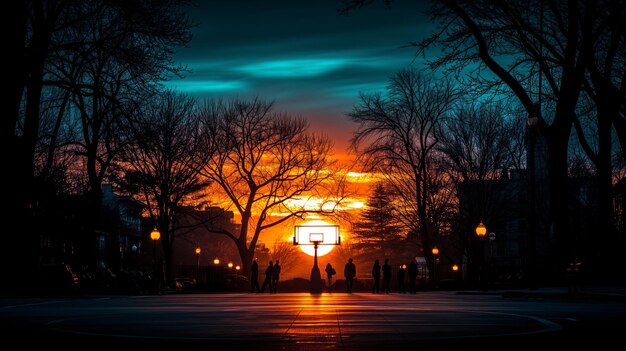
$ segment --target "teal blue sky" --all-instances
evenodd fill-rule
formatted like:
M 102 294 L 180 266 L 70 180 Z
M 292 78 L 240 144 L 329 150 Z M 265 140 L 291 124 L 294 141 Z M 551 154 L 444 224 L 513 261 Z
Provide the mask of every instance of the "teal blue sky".
M 313 129 L 324 132 L 334 139 L 337 153 L 344 153 L 354 126 L 345 115 L 357 101 L 360 92 L 370 93 L 383 90 L 389 77 L 400 69 L 413 65 L 420 66 L 422 60 L 415 58 L 414 49 L 405 46 L 411 41 L 418 41 L 430 32 L 426 17 L 421 13 L 424 6 L 421 1 L 407 0 L 395 0 L 388 9 L 381 1 L 374 1 L 371 5 L 344 15 L 338 13 L 342 1 L 335 0 L 301 1 L 273 0 L 256 1 L 231 0 L 227 1 L 197 1 L 197 5 L 189 9 L 190 17 L 198 24 L 193 31 L 194 36 L 188 47 L 177 51 L 175 60 L 189 69 L 184 78 L 167 81 L 167 86 L 202 97 L 229 99 L 235 97 L 248 98 L 258 96 L 264 99 L 275 101 L 277 110 L 305 117 L 309 120 Z

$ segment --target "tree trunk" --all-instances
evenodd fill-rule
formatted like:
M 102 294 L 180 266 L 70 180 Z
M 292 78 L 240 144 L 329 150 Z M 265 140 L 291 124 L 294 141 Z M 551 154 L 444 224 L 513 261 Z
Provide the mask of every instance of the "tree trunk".
M 240 253 L 240 257 L 242 261 L 243 272 L 246 277 L 250 278 L 251 274 L 251 267 L 254 257 L 255 249 L 254 247 L 246 248 L 244 242 L 243 246 L 238 245 L 239 253 Z
M 569 128 L 566 132 L 561 128 L 553 128 L 548 140 L 549 162 L 549 184 L 550 188 L 549 195 L 549 200 L 550 216 L 552 219 L 553 229 L 553 233 L 548 233 L 554 235 L 555 255 L 551 255 L 550 273 L 560 275 L 564 267 L 568 256 L 572 253 L 573 247 L 573 242 L 569 228 L 569 210 L 567 154 L 569 135 Z
M 606 254 L 598 258 L 603 262 L 597 262 L 604 272 L 613 275 L 611 271 L 614 269 L 620 269 L 620 263 L 615 261 L 621 254 L 612 251 L 619 246 L 614 225 L 612 198 L 612 191 L 613 187 L 612 176 L 612 116 L 618 114 L 618 106 L 610 100 L 619 98 L 611 95 L 608 91 L 604 92 L 603 89 L 598 89 L 598 143 L 599 143 L 596 166 L 596 179 L 598 190 L 598 204 L 595 221 L 593 234 L 597 235 L 601 233 L 604 239 L 600 240 L 595 237 L 589 237 L 589 242 L 603 247 L 596 247 L 594 252 L 601 252 L 606 249 Z
M 10 9 L 5 9 L 6 12 L 11 11 L 12 15 L 10 15 L 16 22 L 16 27 L 8 33 L 4 33 L 9 37 L 8 44 L 8 50 L 5 52 L 9 58 L 9 66 L 14 74 L 9 74 L 6 78 L 8 81 L 7 86 L 10 91 L 9 96 L 10 101 L 7 113 L 8 115 L 3 118 L 1 134 L 6 141 L 13 140 L 20 112 L 20 108 L 27 77 L 25 37 L 26 39 L 27 13 L 28 13 L 26 1 L 22 0 Z M 13 153 L 15 148 L 8 148 L 9 152 Z

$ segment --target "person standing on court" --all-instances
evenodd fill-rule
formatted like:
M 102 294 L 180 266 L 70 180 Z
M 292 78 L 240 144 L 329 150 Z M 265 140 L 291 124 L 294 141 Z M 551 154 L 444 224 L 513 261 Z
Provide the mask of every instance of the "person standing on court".
M 344 268 L 344 276 L 346 279 L 346 283 L 347 293 L 352 293 L 353 284 L 353 280 L 356 275 L 356 267 L 354 263 L 352 258 L 349 258 L 349 259 Z
M 274 265 L 272 278 L 273 292 L 276 293 L 277 293 L 277 288 L 279 280 L 280 273 L 281 271 L 281 267 L 279 264 L 279 260 L 276 260 L 276 262 Z
M 404 265 L 401 265 L 398 271 L 397 275 L 398 289 L 398 293 L 403 294 L 406 292 L 405 289 L 404 281 L 405 275 L 405 270 Z
M 255 292 L 260 293 L 261 289 L 259 285 L 258 278 L 259 268 L 256 259 L 254 259 L 251 268 L 251 293 Z
M 408 268 L 409 288 L 411 294 L 416 294 L 416 279 L 418 271 L 417 269 L 417 265 L 414 259 L 409 263 Z
M 336 274 L 336 270 L 334 269 L 330 263 L 327 263 L 325 270 L 326 274 L 327 272 L 328 284 L 328 289 L 329 293 L 331 291 L 332 277 L 332 276 Z
M 376 294 L 380 292 L 380 278 L 381 270 L 380 266 L 379 261 L 380 260 L 376 259 L 372 268 L 373 285 L 372 290 L 372 294 Z
M 389 259 L 385 259 L 385 262 L 382 268 L 383 281 L 383 285 L 382 289 L 385 294 L 389 294 L 389 290 L 391 277 L 391 267 L 388 262 L 389 262 Z
M 262 286 L 261 293 L 264 293 L 265 287 L 269 285 L 270 295 L 273 291 L 272 283 L 273 269 L 273 264 L 270 260 L 269 265 L 265 271 L 265 278 L 264 282 Z

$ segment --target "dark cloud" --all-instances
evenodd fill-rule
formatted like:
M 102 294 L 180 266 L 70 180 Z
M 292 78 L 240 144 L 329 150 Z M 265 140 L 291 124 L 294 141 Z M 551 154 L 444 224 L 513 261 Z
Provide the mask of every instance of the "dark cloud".
M 336 129 L 338 120 L 349 131 L 352 127 L 344 115 L 356 101 L 359 91 L 372 92 L 384 88 L 387 78 L 402 68 L 415 63 L 412 48 L 402 48 L 408 42 L 420 39 L 428 30 L 424 16 L 420 12 L 421 1 L 395 1 L 389 10 L 380 1 L 345 16 L 338 13 L 340 1 L 325 0 L 311 1 L 276 0 L 256 1 L 233 0 L 229 1 L 204 1 L 189 10 L 193 20 L 199 23 L 189 48 L 180 50 L 175 57 L 178 62 L 187 65 L 191 71 L 185 78 L 168 81 L 169 86 L 201 96 L 222 97 L 240 97 L 257 96 L 276 101 L 279 108 L 309 118 L 318 129 L 324 129 L 324 123 L 329 123 Z M 344 147 L 346 142 L 339 141 L 337 146 Z

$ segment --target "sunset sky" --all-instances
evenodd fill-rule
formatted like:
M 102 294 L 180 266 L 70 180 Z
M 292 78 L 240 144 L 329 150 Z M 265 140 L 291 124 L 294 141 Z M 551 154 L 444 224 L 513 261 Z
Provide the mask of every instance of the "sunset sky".
M 338 0 L 294 1 L 290 0 L 252 1 L 234 0 L 230 1 L 198 1 L 198 6 L 189 9 L 192 20 L 199 24 L 193 30 L 194 36 L 188 47 L 178 51 L 174 57 L 177 63 L 186 65 L 190 71 L 181 79 L 175 79 L 166 83 L 169 87 L 198 96 L 219 99 L 259 97 L 275 101 L 277 110 L 306 118 L 313 129 L 327 134 L 334 142 L 333 154 L 348 165 L 347 149 L 352 133 L 356 127 L 346 115 L 357 101 L 360 92 L 371 93 L 384 89 L 390 76 L 401 69 L 413 65 L 419 68 L 424 60 L 415 57 L 415 49 L 405 46 L 411 41 L 418 41 L 430 32 L 431 26 L 421 11 L 421 1 L 397 0 L 387 9 L 380 0 L 347 16 L 337 13 L 342 3 Z M 366 201 L 369 194 L 370 175 L 362 174 L 356 166 L 349 175 L 353 193 L 342 208 L 356 214 Z M 261 240 L 271 246 L 275 240 L 289 241 L 293 232 L 293 223 L 272 228 L 261 235 Z M 341 224 L 342 237 L 349 242 L 349 227 Z M 333 255 L 326 258 L 339 265 L 345 258 Z M 219 204 L 229 207 L 226 202 Z
M 183 78 L 169 81 L 168 86 L 202 97 L 224 98 L 257 96 L 275 101 L 278 110 L 306 117 L 310 122 L 312 127 L 329 135 L 335 142 L 334 154 L 344 154 L 355 125 L 345 116 L 357 100 L 359 92 L 381 91 L 385 86 L 387 79 L 397 71 L 412 64 L 419 67 L 422 58 L 415 59 L 413 48 L 402 48 L 410 41 L 416 41 L 430 32 L 426 18 L 420 11 L 421 1 L 397 0 L 387 9 L 381 0 L 345 16 L 338 13 L 341 2 L 337 0 L 295 1 L 288 0 L 254 1 L 233 0 L 229 1 L 198 1 L 198 6 L 189 9 L 189 13 L 198 26 L 193 30 L 194 36 L 188 48 L 182 49 L 174 56 L 177 62 L 188 66 L 191 71 Z

